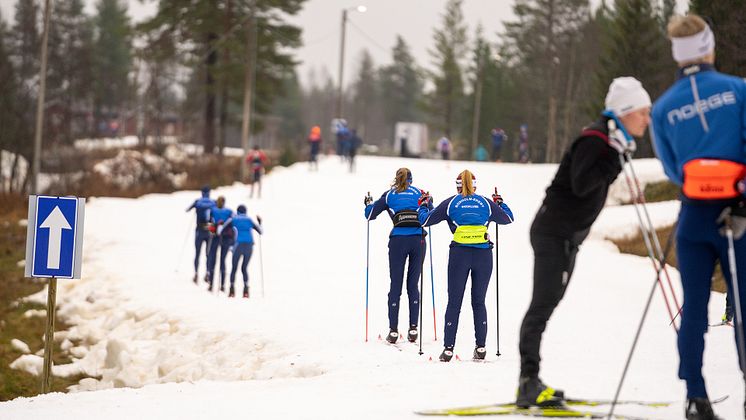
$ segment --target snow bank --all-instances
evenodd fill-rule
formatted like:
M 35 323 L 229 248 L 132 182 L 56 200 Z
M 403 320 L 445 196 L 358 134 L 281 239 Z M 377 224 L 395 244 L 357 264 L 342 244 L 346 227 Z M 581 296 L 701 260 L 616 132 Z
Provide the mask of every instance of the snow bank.
M 120 150 L 116 157 L 104 160 L 94 165 L 94 172 L 105 178 L 109 182 L 123 189 L 129 188 L 138 184 L 152 181 L 167 180 L 171 182 L 174 187 L 180 187 L 186 179 L 186 173 L 180 174 L 171 174 L 172 167 L 170 163 L 165 159 L 148 151 L 143 152 L 128 150 Z

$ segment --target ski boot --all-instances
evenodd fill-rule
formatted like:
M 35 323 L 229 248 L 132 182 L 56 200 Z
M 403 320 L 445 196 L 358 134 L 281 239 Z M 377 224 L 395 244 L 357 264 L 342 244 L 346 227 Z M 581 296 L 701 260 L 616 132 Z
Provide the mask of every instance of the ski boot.
M 473 359 L 476 360 L 484 360 L 486 355 L 486 348 L 484 347 L 476 347 L 474 350 L 473 355 Z
M 519 408 L 527 408 L 532 406 L 545 407 L 564 407 L 564 392 L 554 389 L 543 384 L 538 377 L 521 377 L 519 380 L 519 385 L 517 393 L 516 404 Z
M 210 281 L 210 277 L 209 273 L 204 276 L 204 281 L 205 283 L 209 283 Z
M 722 418 L 715 415 L 710 402 L 707 398 L 693 398 L 687 400 L 687 406 L 685 411 L 686 419 L 689 420 L 722 420 Z
M 193 282 L 196 284 L 198 284 L 198 276 L 195 272 L 195 274 L 193 278 Z
M 417 341 L 418 335 L 417 325 L 411 325 L 408 331 L 408 335 L 407 337 L 409 342 L 414 343 Z
M 392 329 L 389 333 L 386 338 L 386 341 L 391 344 L 395 344 L 397 341 L 399 337 L 399 335 L 398 331 Z
M 439 359 L 442 362 L 450 362 L 454 354 L 453 351 L 453 347 L 445 347 L 442 353 L 440 354 Z
M 243 291 L 243 298 L 249 298 L 249 291 L 248 287 L 245 287 Z
M 733 314 L 732 310 L 730 311 L 726 309 L 726 311 L 722 317 L 721 321 L 722 321 L 723 324 L 728 324 L 732 323 L 734 315 Z
M 231 298 L 235 297 L 235 290 L 233 286 L 232 285 L 229 289 L 229 292 L 228 297 Z

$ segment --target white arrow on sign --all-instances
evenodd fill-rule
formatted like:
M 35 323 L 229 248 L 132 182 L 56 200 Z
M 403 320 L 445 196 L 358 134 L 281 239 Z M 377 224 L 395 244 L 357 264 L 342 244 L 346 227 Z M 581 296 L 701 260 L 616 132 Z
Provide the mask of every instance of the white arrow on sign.
M 59 269 L 60 263 L 60 258 L 62 242 L 62 229 L 72 229 L 67 220 L 57 205 L 40 226 L 40 228 L 49 228 L 48 254 L 47 259 L 47 269 Z

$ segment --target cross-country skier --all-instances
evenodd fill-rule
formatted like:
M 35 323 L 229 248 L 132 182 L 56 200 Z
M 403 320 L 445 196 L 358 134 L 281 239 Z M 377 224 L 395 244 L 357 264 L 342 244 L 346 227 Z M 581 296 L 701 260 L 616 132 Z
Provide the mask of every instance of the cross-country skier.
M 250 197 L 254 197 L 254 191 L 255 187 L 258 187 L 258 192 L 257 197 L 261 199 L 261 191 L 262 187 L 261 180 L 265 167 L 269 161 L 265 153 L 260 149 L 258 145 L 254 145 L 251 151 L 247 154 L 246 161 L 250 166 L 251 172 L 251 188 Z
M 491 157 L 493 162 L 501 162 L 501 150 L 503 142 L 507 141 L 507 136 L 505 132 L 502 128 L 496 127 L 491 130 L 492 149 L 492 153 Z
M 235 291 L 234 284 L 239 262 L 241 259 L 241 270 L 244 284 L 243 297 L 248 299 L 249 295 L 248 275 L 247 268 L 252 254 L 254 241 L 252 231 L 254 230 L 261 235 L 263 232 L 261 226 L 261 217 L 257 216 L 257 220 L 258 224 L 246 215 L 246 207 L 240 204 L 237 208 L 237 214 L 230 218 L 222 225 L 217 230 L 219 236 L 226 229 L 233 229 L 237 238 L 233 248 L 232 267 L 230 281 L 229 297 L 235 297 Z
M 210 229 L 211 225 L 210 222 L 211 212 L 216 203 L 210 197 L 210 186 L 204 186 L 201 190 L 202 198 L 195 200 L 193 204 L 186 209 L 187 212 L 195 208 L 196 216 L 195 243 L 195 251 L 194 268 L 195 272 L 193 280 L 196 285 L 198 278 L 198 273 L 199 257 L 201 252 L 202 244 L 205 243 L 205 250 L 206 262 L 209 262 L 209 246 L 211 235 Z M 206 273 L 204 281 L 209 282 L 209 277 Z M 206 269 L 209 271 L 209 267 Z
M 650 97 L 639 81 L 631 77 L 619 77 L 612 82 L 605 100 L 606 109 L 599 120 L 583 130 L 565 153 L 554 179 L 546 191 L 546 195 L 530 229 L 530 238 L 534 253 L 533 295 L 530 305 L 521 325 L 519 347 L 521 358 L 521 365 L 517 398 L 517 405 L 521 407 L 536 406 L 548 406 L 560 404 L 563 397 L 562 392 L 548 387 L 539 379 L 541 338 L 548 320 L 565 293 L 573 272 L 576 254 L 605 203 L 609 187 L 621 171 L 620 155 L 633 151 L 635 144 L 632 136 L 639 137 L 643 136 L 650 120 Z
M 420 293 L 418 286 L 418 281 L 426 252 L 425 235 L 417 216 L 418 200 L 421 195 L 421 190 L 412 185 L 412 172 L 407 168 L 399 168 L 396 173 L 391 189 L 383 193 L 379 199 L 374 202 L 371 196 L 366 196 L 364 200 L 365 208 L 364 215 L 369 220 L 375 220 L 380 213 L 387 211 L 392 220 L 394 226 L 389 236 L 389 264 L 391 285 L 388 297 L 388 314 L 390 331 L 386 339 L 389 343 L 395 343 L 399 337 L 398 328 L 399 306 L 404 280 L 404 268 L 408 261 L 408 268 L 406 278 L 406 285 L 409 304 L 409 325 L 407 337 L 410 342 L 416 341 L 418 334 L 418 316 Z
M 220 248 L 220 292 L 224 291 L 226 276 L 226 264 L 225 260 L 229 250 L 232 246 L 234 242 L 235 234 L 231 228 L 226 230 L 222 230 L 220 235 L 213 236 L 210 241 L 210 247 L 208 257 L 208 267 L 209 289 L 212 292 L 213 286 L 214 273 L 218 254 L 218 248 Z M 225 197 L 219 196 L 216 201 L 216 206 L 211 212 L 211 218 L 212 228 L 216 230 L 233 216 L 233 211 L 225 206 Z
M 742 237 L 746 224 L 746 210 L 743 194 L 736 186 L 746 176 L 746 84 L 743 79 L 719 73 L 714 69 L 715 45 L 714 34 L 702 18 L 689 13 L 686 17 L 674 16 L 668 24 L 668 35 L 671 40 L 673 57 L 678 64 L 677 80 L 655 103 L 652 114 L 653 134 L 655 149 L 667 176 L 682 189 L 681 207 L 676 235 L 677 255 L 684 295 L 681 324 L 678 339 L 680 362 L 679 377 L 686 381 L 687 391 L 686 419 L 704 420 L 717 419 L 709 401 L 702 372 L 704 343 L 704 334 L 708 326 L 708 303 L 710 296 L 711 278 L 716 260 L 720 261 L 733 300 L 738 299 L 742 308 L 746 302 L 746 283 L 741 275 L 738 282 L 740 297 L 734 294 L 728 255 L 729 247 L 724 225 L 729 220 L 734 233 L 737 273 L 746 267 L 746 241 Z M 734 331 L 744 333 L 743 324 L 737 313 Z
M 471 271 L 471 300 L 474 319 L 476 345 L 473 355 L 474 359 L 484 359 L 486 355 L 487 315 L 485 299 L 493 268 L 492 244 L 488 234 L 488 225 L 490 221 L 500 224 L 510 224 L 513 220 L 512 212 L 499 194 L 495 193 L 491 200 L 476 193 L 476 179 L 470 171 L 464 170 L 456 179 L 457 194 L 443 201 L 433 210 L 428 209 L 432 200 L 427 192 L 420 197 L 418 216 L 424 227 L 446 221 L 454 237 L 450 246 L 448 266 L 448 302 L 445 316 L 444 339 L 444 349 L 439 358 L 443 362 L 448 362 L 452 359 L 461 307 L 468 276 Z
M 318 126 L 313 126 L 308 137 L 308 141 L 310 148 L 310 154 L 309 163 L 310 169 L 318 171 L 318 155 L 320 151 L 321 147 L 322 140 L 321 133 L 321 128 Z

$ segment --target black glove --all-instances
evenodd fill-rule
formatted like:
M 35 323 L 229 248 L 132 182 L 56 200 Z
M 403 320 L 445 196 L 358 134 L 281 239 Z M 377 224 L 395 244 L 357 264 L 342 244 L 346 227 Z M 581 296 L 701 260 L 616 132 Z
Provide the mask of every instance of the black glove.
M 746 203 L 742 202 L 725 208 L 721 213 L 716 222 L 723 225 L 719 230 L 719 233 L 723 236 L 727 236 L 727 231 L 729 227 L 732 231 L 734 240 L 737 240 L 743 237 L 744 233 L 746 233 Z
M 262 220 L 261 216 L 257 215 L 256 218 L 257 216 L 257 221 L 259 225 L 262 225 Z
M 429 193 L 430 192 L 423 192 L 418 200 L 418 206 L 429 206 L 432 202 L 432 198 Z
M 368 193 L 364 199 L 364 204 L 366 207 L 371 204 L 373 203 L 373 199 L 369 192 Z
M 494 192 L 492 195 L 493 202 L 494 202 L 499 205 L 503 203 L 503 199 L 499 193 L 498 192 L 496 186 Z

